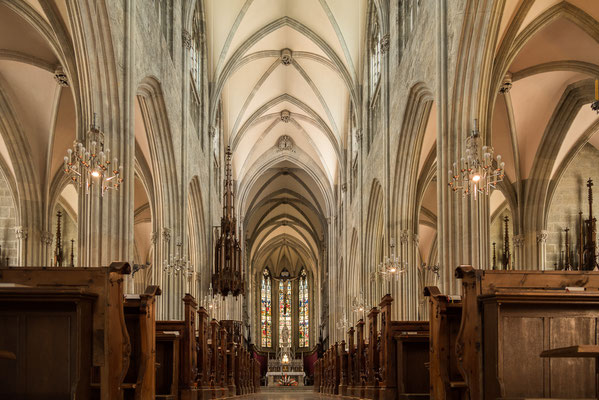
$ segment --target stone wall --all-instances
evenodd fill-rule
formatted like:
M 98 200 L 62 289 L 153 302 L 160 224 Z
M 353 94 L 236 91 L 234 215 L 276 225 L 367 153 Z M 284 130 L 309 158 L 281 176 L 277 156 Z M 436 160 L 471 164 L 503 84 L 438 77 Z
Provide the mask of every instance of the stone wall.
M 562 265 L 562 253 L 565 249 L 565 239 L 564 228 L 570 228 L 570 235 L 571 255 L 576 262 L 577 258 L 577 238 L 579 234 L 579 212 L 582 211 L 584 220 L 588 218 L 589 210 L 587 196 L 587 179 L 592 178 L 595 184 L 594 188 L 594 197 L 599 199 L 599 150 L 587 143 L 572 161 L 565 171 L 553 196 L 548 216 L 547 227 L 548 234 L 546 248 L 547 254 L 546 263 L 548 270 Z M 599 210 L 599 202 L 595 201 L 595 210 Z M 595 218 L 598 212 L 594 211 Z
M 17 243 L 15 231 L 16 221 L 16 210 L 10 188 L 2 173 L 0 173 L 0 245 L 2 249 L 0 256 L 0 265 L 4 265 L 7 257 L 9 258 L 9 262 L 12 266 L 16 261 L 17 253 Z

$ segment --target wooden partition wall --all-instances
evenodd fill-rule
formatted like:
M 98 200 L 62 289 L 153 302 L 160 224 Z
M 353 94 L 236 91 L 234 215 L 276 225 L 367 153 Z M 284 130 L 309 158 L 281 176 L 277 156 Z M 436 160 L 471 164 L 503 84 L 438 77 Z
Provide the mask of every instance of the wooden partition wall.
M 10 353 L 13 357 L 0 359 L 0 386 L 5 391 L 7 398 L 71 398 L 75 396 L 80 399 L 99 398 L 104 400 L 121 399 L 123 395 L 122 383 L 129 366 L 130 344 L 123 308 L 123 275 L 131 273 L 129 263 L 113 263 L 110 267 L 88 268 L 5 267 L 0 269 L 0 321 L 0 351 Z
M 549 359 L 540 357 L 541 352 L 551 349 L 579 345 L 597 345 L 599 309 L 599 272 L 575 271 L 497 271 L 477 270 L 467 265 L 456 269 L 456 276 L 462 280 L 463 294 L 462 319 L 456 345 L 459 369 L 465 380 L 471 399 L 544 398 L 565 398 L 570 399 L 597 398 L 595 376 L 592 359 Z

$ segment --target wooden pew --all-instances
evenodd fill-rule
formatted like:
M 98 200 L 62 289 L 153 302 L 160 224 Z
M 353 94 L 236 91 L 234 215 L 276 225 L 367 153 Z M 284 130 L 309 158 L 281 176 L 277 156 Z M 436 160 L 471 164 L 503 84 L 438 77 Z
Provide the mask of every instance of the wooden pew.
M 595 344 L 599 311 L 599 273 L 588 271 L 493 271 L 477 270 L 467 266 L 457 267 L 456 277 L 462 279 L 463 293 L 462 319 L 456 346 L 460 371 L 464 377 L 469 391 L 470 399 L 543 398 L 591 398 L 595 396 L 595 378 L 591 359 L 546 359 L 539 356 L 544 350 L 564 346 Z
M 314 378 L 313 389 L 316 393 L 321 391 L 321 381 L 322 367 L 321 369 L 322 363 L 322 359 L 318 359 L 314 364 Z
M 9 387 L 7 381 L 16 384 L 15 390 L 25 390 L 25 394 L 34 389 L 41 395 L 47 389 L 49 394 L 61 389 L 59 383 L 72 386 L 77 390 L 88 385 L 92 387 L 81 389 L 86 393 L 90 391 L 92 397 L 104 400 L 121 399 L 123 394 L 121 385 L 128 367 L 130 350 L 129 337 L 125 323 L 123 305 L 123 274 L 130 274 L 130 267 L 128 263 L 112 263 L 110 267 L 94 268 L 79 268 L 63 267 L 59 268 L 37 267 L 0 267 L 0 283 L 9 283 L 30 286 L 25 291 L 37 292 L 38 304 L 50 307 L 57 302 L 43 301 L 44 295 L 40 291 L 54 291 L 54 299 L 61 290 L 65 293 L 69 292 L 71 305 L 78 295 L 81 311 L 85 308 L 86 298 L 94 298 L 91 312 L 73 319 L 78 325 L 79 333 L 70 331 L 69 335 L 58 334 L 59 330 L 66 327 L 58 322 L 50 323 L 48 314 L 46 321 L 49 325 L 43 329 L 44 317 L 40 315 L 30 321 L 45 333 L 36 335 L 26 344 L 34 346 L 44 343 L 33 339 L 47 335 L 56 339 L 52 344 L 48 344 L 43 352 L 32 350 L 36 347 L 15 348 L 10 339 L 12 333 L 27 339 L 27 328 L 15 323 L 14 318 L 22 318 L 17 315 L 3 315 L 0 349 L 14 353 L 17 359 L 17 370 L 0 360 L 0 387 Z M 91 366 L 91 372 L 86 361 L 78 357 L 66 359 L 52 355 L 51 351 L 57 351 L 62 348 L 65 352 L 73 346 L 87 346 L 91 346 Z M 48 381 L 39 381 L 34 385 L 21 383 L 29 373 L 48 377 Z M 81 366 L 78 371 L 70 375 L 60 372 L 74 367 L 78 362 Z M 91 334 L 87 331 L 85 319 L 91 315 Z M 61 375 L 60 379 L 54 379 L 46 371 L 52 371 Z M 68 337 L 79 338 L 81 342 L 63 342 Z M 34 365 L 46 373 L 38 374 L 32 369 Z M 29 359 L 26 365 L 19 362 Z M 28 295 L 22 294 L 20 298 L 25 299 Z M 35 332 L 35 328 L 30 328 L 29 332 Z M 73 381 L 64 382 L 67 377 Z M 83 393 L 79 398 L 86 399 Z M 53 336 L 48 334 L 54 330 Z M 65 313 L 61 318 L 67 318 Z M 81 347 L 81 352 L 87 352 Z M 78 380 L 80 385 L 74 384 Z M 23 329 L 23 332 L 14 331 Z
M 200 307 L 198 311 L 198 329 L 196 337 L 197 347 L 197 375 L 196 379 L 198 391 L 198 399 L 200 400 L 212 398 L 211 377 L 211 369 L 210 369 L 212 360 L 209 345 L 208 345 L 211 334 L 211 323 L 207 312 L 204 307 Z
M 155 398 L 161 400 L 179 400 L 180 354 L 180 335 L 176 332 L 161 332 L 157 330 L 156 337 L 156 393 Z
M 458 369 L 458 362 L 455 345 L 460 326 L 462 314 L 462 304 L 461 299 L 441 294 L 436 285 L 424 288 L 424 295 L 429 297 L 430 327 L 430 391 L 432 399 L 440 399 L 457 400 L 466 399 L 466 384 Z
M 176 358 L 176 364 L 167 363 L 159 365 L 156 371 L 157 381 L 164 382 L 160 391 L 156 393 L 157 398 L 173 398 L 185 400 L 197 398 L 196 378 L 197 364 L 197 346 L 195 332 L 195 324 L 197 308 L 197 304 L 194 297 L 187 293 L 182 300 L 184 304 L 184 320 L 156 321 L 156 330 L 161 336 L 161 340 L 156 343 L 161 345 L 160 352 L 166 354 L 170 358 Z M 178 338 L 178 354 L 173 354 L 174 342 L 164 339 L 175 334 Z M 175 383 L 176 379 L 176 389 L 173 393 L 169 388 L 168 393 L 164 393 L 168 382 L 170 382 L 172 387 Z
M 388 293 L 381 301 L 380 306 L 381 327 L 380 332 L 380 347 L 379 398 L 384 400 L 397 398 L 404 399 L 428 399 L 429 390 L 428 385 L 428 370 L 426 366 L 429 360 L 429 324 L 425 321 L 392 321 L 391 315 L 393 299 Z
M 155 297 L 161 294 L 159 286 L 149 286 L 142 295 L 125 295 L 124 311 L 126 324 L 131 346 L 131 352 L 129 366 L 122 386 L 124 390 L 124 399 L 149 399 L 155 397 L 155 366 L 156 362 L 155 313 Z

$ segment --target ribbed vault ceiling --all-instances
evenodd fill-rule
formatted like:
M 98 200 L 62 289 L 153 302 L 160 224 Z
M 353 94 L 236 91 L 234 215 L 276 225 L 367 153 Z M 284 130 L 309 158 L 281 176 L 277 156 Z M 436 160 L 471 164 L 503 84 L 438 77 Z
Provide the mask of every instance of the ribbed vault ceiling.
M 239 201 L 253 264 L 262 267 L 267 264 L 276 273 L 284 266 L 291 270 L 315 267 L 326 232 L 326 215 L 330 214 L 334 187 L 342 181 L 341 168 L 345 138 L 349 125 L 350 107 L 358 101 L 358 80 L 367 2 L 363 0 L 237 0 L 223 1 L 211 0 L 206 2 L 206 12 L 210 79 L 213 83 L 212 119 L 220 102 L 224 136 L 233 149 L 233 174 L 238 183 Z

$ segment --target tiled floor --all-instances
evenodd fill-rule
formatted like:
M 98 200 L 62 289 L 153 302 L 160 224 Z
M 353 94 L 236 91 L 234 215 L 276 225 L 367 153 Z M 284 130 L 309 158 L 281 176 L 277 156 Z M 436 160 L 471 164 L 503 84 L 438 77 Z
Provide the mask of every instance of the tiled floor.
M 303 400 L 324 399 L 328 399 L 332 397 L 323 396 L 313 392 L 311 389 L 305 389 L 301 388 L 284 390 L 268 389 L 264 389 L 259 393 L 245 398 L 245 399 L 258 400 Z

